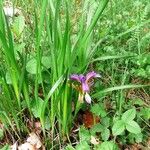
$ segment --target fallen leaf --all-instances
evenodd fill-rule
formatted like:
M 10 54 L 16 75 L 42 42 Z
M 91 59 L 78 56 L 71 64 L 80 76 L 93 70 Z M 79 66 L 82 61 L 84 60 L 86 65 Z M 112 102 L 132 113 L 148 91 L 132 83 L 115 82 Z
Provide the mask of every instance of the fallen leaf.
M 11 146 L 11 150 L 17 150 L 17 142 L 15 143 Z
M 42 130 L 41 127 L 42 127 L 40 121 L 36 121 L 34 124 L 34 128 L 36 128 L 34 130 L 36 134 L 40 134 Z
M 18 150 L 37 150 L 33 145 L 27 142 L 23 144 L 18 147 Z
M 88 110 L 87 109 L 83 115 L 83 123 L 86 128 L 90 128 L 95 124 L 99 122 L 100 122 L 100 118 L 99 117 L 94 115 L 93 113 Z
M 90 142 L 94 145 L 98 145 L 99 143 L 99 141 L 93 136 L 91 136 L 91 138 Z
M 13 16 L 21 13 L 21 11 L 19 9 L 7 6 L 5 7 L 3 7 L 4 12 L 6 16 L 10 17 L 14 17 Z
M 129 147 L 124 150 L 142 150 L 140 149 L 145 150 L 141 148 L 143 147 L 139 144 L 135 143 L 136 144 L 129 145 Z
M 42 147 L 42 144 L 38 136 L 33 132 L 31 133 L 30 133 L 28 138 L 27 141 L 29 143 L 36 147 L 38 149 Z

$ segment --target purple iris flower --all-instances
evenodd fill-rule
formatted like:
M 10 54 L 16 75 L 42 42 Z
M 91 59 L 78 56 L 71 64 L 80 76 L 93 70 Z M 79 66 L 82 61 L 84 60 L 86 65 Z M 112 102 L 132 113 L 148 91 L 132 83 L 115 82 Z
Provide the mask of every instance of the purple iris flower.
M 90 91 L 90 83 L 89 85 L 90 82 L 89 81 L 94 78 L 101 77 L 100 75 L 93 71 L 88 73 L 84 76 L 83 74 L 78 75 L 76 74 L 71 75 L 70 79 L 73 80 L 78 81 L 81 85 L 82 93 L 85 94 L 85 100 L 88 102 L 86 103 L 91 103 L 91 98 L 89 94 L 88 94 Z

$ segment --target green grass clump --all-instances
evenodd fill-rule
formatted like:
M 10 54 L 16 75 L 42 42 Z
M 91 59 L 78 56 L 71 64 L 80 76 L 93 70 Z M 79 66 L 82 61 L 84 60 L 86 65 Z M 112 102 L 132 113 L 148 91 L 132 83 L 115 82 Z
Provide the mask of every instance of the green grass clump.
M 126 0 L 128 1 L 107 0 L 95 1 L 85 0 L 81 1 L 77 0 L 71 1 L 53 0 L 35 1 L 31 0 L 19 1 L 17 0 L 12 2 L 12 7 L 19 9 L 19 14 L 10 18 L 4 14 L 3 7 L 9 4 L 5 2 L 0 1 L 0 60 L 0 122 L 2 122 L 4 129 L 8 135 L 16 139 L 21 139 L 34 129 L 28 124 L 31 122 L 40 121 L 44 146 L 50 148 L 59 147 L 65 147 L 67 142 L 71 144 L 65 149 L 74 149 L 72 146 L 71 136 L 78 121 L 78 115 L 84 115 L 86 108 L 103 121 L 94 124 L 89 130 L 78 125 L 79 131 L 79 138 L 73 137 L 80 144 L 76 146 L 76 149 L 88 149 L 95 147 L 95 149 L 108 149 L 107 145 L 117 148 L 117 144 L 123 146 L 136 143 L 142 143 L 144 147 L 148 136 L 149 128 L 148 122 L 150 118 L 148 114 L 150 93 L 149 86 L 150 65 L 149 60 L 150 57 L 149 48 L 150 29 L 149 24 L 150 8 L 148 0 L 140 1 Z M 78 104 L 80 85 L 69 80 L 71 74 L 84 74 L 94 70 L 94 71 L 101 73 L 101 79 L 95 82 L 95 88 L 91 88 L 90 94 L 92 99 L 92 105 L 84 103 Z M 104 144 L 94 144 L 90 142 L 91 135 L 100 141 Z M 132 116 L 130 122 L 124 121 L 128 116 Z M 10 138 L 10 143 L 14 140 Z M 55 138 L 59 135 L 59 139 Z M 82 123 L 84 124 L 84 118 Z

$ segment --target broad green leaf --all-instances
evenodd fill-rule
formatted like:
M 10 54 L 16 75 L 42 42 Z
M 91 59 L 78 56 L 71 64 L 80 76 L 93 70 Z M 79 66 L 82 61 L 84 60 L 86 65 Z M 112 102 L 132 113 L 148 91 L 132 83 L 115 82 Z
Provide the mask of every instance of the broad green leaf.
M 141 133 L 137 134 L 135 134 L 135 139 L 136 143 L 139 143 L 143 141 L 143 134 Z
M 141 129 L 139 125 L 134 121 L 133 120 L 129 122 L 126 124 L 126 129 L 131 133 L 137 134 L 141 133 Z
M 123 114 L 121 118 L 125 123 L 127 123 L 131 121 L 135 118 L 136 114 L 136 110 L 135 109 L 132 109 L 128 110 L 124 113 Z
M 32 74 L 36 74 L 37 60 L 35 58 L 31 58 L 27 63 L 26 68 L 27 71 Z M 42 62 L 42 70 L 43 68 L 43 67 L 47 69 L 48 69 L 52 66 L 51 65 L 50 61 L 51 63 L 50 58 L 51 57 L 46 56 L 43 56 L 41 62 L 42 60 L 41 64 Z
M 137 99 L 133 100 L 130 101 L 133 101 L 133 104 L 136 105 L 142 106 L 146 104 L 145 103 L 142 99 Z
M 75 150 L 71 145 L 67 145 L 65 148 L 65 150 Z
M 128 138 L 130 143 L 136 143 L 134 142 L 139 143 L 143 141 L 143 134 L 141 133 L 137 134 L 131 133 L 129 133 Z
M 119 150 L 118 146 L 114 143 L 111 141 L 108 141 L 104 142 L 97 147 L 96 150 Z
M 135 139 L 133 138 L 135 138 L 135 134 L 131 133 L 130 134 L 129 132 L 128 139 L 131 144 L 135 143 Z M 125 143 L 127 142 L 126 140 Z
M 143 134 L 141 133 L 137 134 L 131 133 L 129 133 L 128 138 L 129 142 L 133 144 L 136 142 L 137 143 L 139 143 L 143 141 Z
M 106 128 L 102 131 L 101 135 L 102 139 L 102 140 L 107 141 L 109 138 L 110 134 L 110 130 Z
M 49 56 L 43 56 L 42 59 L 42 65 L 47 69 L 49 69 L 51 66 L 51 60 Z
M 106 127 L 109 127 L 110 125 L 110 118 L 106 116 L 107 117 L 102 118 L 101 120 L 101 124 Z
M 79 133 L 80 140 L 81 142 L 84 141 L 90 141 L 91 136 L 88 130 L 83 127 L 81 127 Z
M 90 147 L 86 141 L 82 141 L 84 142 L 80 142 L 76 147 L 76 150 L 90 150 Z
M 144 119 L 149 120 L 150 118 L 150 108 L 142 108 L 140 112 L 140 114 Z
M 37 62 L 35 58 L 30 59 L 27 63 L 26 68 L 26 69 L 29 73 L 33 74 L 37 74 L 36 73 Z
M 125 129 L 125 125 L 123 121 L 121 120 L 119 120 L 115 122 L 112 128 L 112 132 L 114 136 L 120 135 Z
M 98 124 L 96 124 L 90 129 L 90 133 L 93 135 L 94 135 L 99 132 L 102 132 L 104 129 L 103 124 L 102 126 L 99 122 Z
M 34 100 L 32 103 L 32 107 L 31 105 L 32 109 L 31 107 L 32 112 L 35 117 L 35 118 L 39 118 L 41 113 L 41 107 L 42 109 L 41 105 L 42 106 L 44 102 L 43 100 L 39 98 L 40 99 Z
M 25 43 L 22 42 L 22 43 L 17 44 L 17 42 L 14 46 L 14 50 L 15 56 L 18 61 L 19 57 L 20 59 L 19 54 L 22 54 L 25 47 Z
M 25 20 L 23 16 L 19 16 L 17 17 L 16 17 L 14 22 L 13 25 L 12 29 L 16 36 L 19 37 L 23 31 L 25 27 Z
M 92 106 L 91 111 L 96 115 L 103 117 L 105 117 L 107 114 L 104 108 L 105 107 L 100 104 L 96 104 Z

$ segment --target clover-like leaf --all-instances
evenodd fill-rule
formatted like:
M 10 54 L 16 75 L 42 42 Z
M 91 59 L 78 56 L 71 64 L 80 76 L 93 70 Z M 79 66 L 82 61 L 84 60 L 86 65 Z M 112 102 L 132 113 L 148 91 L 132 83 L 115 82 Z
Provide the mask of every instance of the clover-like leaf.
M 109 138 L 110 134 L 110 130 L 107 128 L 105 128 L 101 134 L 102 139 L 105 141 L 107 141 Z
M 79 135 L 81 143 L 83 141 L 90 141 L 91 136 L 88 130 L 83 127 L 81 127 L 80 130 Z
M 97 150 L 119 150 L 118 146 L 113 142 L 111 141 L 108 141 L 104 142 L 97 147 Z
M 98 116 L 105 117 L 107 115 L 106 110 L 105 110 L 103 105 L 100 104 L 96 104 L 92 106 L 91 111 L 93 113 Z
M 126 129 L 131 133 L 137 134 L 141 133 L 141 129 L 139 125 L 134 121 L 133 120 L 129 122 L 126 124 Z
M 89 144 L 85 141 L 82 142 L 81 142 L 76 146 L 76 150 L 90 150 L 90 148 Z
M 126 123 L 130 122 L 131 121 L 135 118 L 136 114 L 136 110 L 134 108 L 129 110 L 128 110 L 125 112 L 123 114 L 121 119 Z
M 125 125 L 123 121 L 121 120 L 117 120 L 119 121 L 116 121 L 112 128 L 112 132 L 114 136 L 120 135 L 125 129 Z

